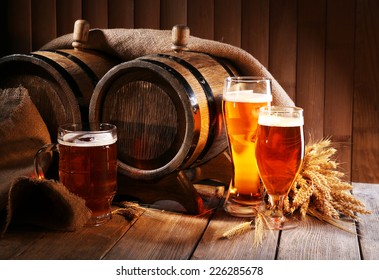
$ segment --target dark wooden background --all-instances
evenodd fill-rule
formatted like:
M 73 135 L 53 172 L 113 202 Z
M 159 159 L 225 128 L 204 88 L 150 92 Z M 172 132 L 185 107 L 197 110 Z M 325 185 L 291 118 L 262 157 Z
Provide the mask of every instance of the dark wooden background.
M 189 26 L 192 35 L 224 42 L 243 48 L 262 62 L 286 90 L 297 105 L 304 108 L 306 121 L 306 137 L 317 140 L 323 137 L 331 137 L 338 150 L 338 159 L 348 179 L 359 182 L 378 183 L 379 179 L 379 32 L 379 1 L 374 0 L 118 0 L 0 0 L 0 55 L 19 53 L 26 53 L 36 50 L 55 37 L 72 32 L 74 20 L 82 18 L 88 20 L 93 28 L 138 28 L 171 29 L 173 25 L 181 23 Z

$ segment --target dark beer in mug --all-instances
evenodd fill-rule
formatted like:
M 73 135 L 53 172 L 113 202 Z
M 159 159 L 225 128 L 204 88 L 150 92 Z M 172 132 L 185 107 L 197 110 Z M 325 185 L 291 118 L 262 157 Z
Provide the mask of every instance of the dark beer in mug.
M 110 219 L 110 206 L 113 198 L 116 192 L 117 182 L 117 151 L 116 142 L 117 138 L 114 131 L 110 130 L 102 131 L 73 131 L 64 133 L 58 137 L 59 149 L 59 179 L 71 192 L 81 197 L 86 201 L 86 205 L 92 212 L 92 218 L 88 224 L 98 225 Z

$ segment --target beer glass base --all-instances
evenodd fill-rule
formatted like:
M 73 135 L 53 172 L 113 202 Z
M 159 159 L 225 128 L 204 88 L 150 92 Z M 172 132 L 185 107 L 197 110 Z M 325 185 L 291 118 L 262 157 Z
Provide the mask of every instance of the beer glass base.
M 87 227 L 99 226 L 111 220 L 111 214 L 110 212 L 100 216 L 94 216 L 89 219 L 85 225 Z
M 228 213 L 233 216 L 240 217 L 253 217 L 257 216 L 258 212 L 266 210 L 265 209 L 265 202 L 263 201 L 255 201 L 251 203 L 247 204 L 243 204 L 235 202 L 227 199 L 224 205 L 224 210 Z
M 292 218 L 290 219 L 283 216 L 284 217 L 269 217 L 268 222 L 268 228 L 272 230 L 287 230 L 295 228 L 298 226 L 299 222 L 296 218 Z

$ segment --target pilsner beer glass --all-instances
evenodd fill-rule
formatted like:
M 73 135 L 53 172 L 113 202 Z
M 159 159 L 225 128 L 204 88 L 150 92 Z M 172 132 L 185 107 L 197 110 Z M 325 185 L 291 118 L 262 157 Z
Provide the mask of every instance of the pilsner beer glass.
M 38 178 L 44 178 L 44 155 L 56 151 L 59 153 L 59 181 L 66 186 L 69 191 L 84 199 L 88 208 L 92 211 L 92 216 L 86 225 L 89 226 L 95 226 L 103 224 L 111 218 L 111 202 L 116 192 L 117 182 L 117 149 L 116 145 L 117 137 L 117 131 L 116 126 L 104 123 L 96 124 L 73 124 L 63 125 L 58 128 L 58 144 L 49 144 L 41 148 L 37 153 L 35 157 L 35 171 Z
M 228 77 L 225 81 L 223 95 L 222 109 L 228 140 L 233 169 L 233 174 L 228 191 L 224 206 L 225 211 L 234 216 L 245 217 L 252 217 L 256 215 L 258 208 L 264 204 L 263 200 L 264 196 L 264 188 L 261 183 L 256 165 L 255 152 L 255 141 L 257 124 L 260 107 L 270 105 L 272 100 L 271 89 L 271 80 L 260 77 Z
M 256 154 L 257 164 L 260 176 L 268 194 L 271 207 L 269 220 L 271 229 L 288 229 L 296 226 L 296 223 L 285 218 L 283 214 L 283 204 L 285 199 L 301 168 L 304 156 L 304 142 L 303 127 L 304 121 L 302 108 L 281 106 L 273 106 L 269 107 L 261 107 L 258 122 L 256 145 Z

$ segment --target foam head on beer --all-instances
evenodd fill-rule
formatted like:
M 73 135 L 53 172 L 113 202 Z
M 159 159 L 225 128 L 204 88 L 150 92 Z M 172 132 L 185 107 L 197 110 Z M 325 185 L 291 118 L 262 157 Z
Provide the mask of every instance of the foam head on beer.
M 288 116 L 281 115 L 280 111 L 276 114 L 271 114 L 273 115 L 266 114 L 261 112 L 258 118 L 258 124 L 261 125 L 267 126 L 286 127 L 294 127 L 303 126 L 304 124 L 304 118 L 301 116 L 296 116 L 292 115 Z
M 71 132 L 66 134 L 61 138 L 63 139 L 58 139 L 58 142 L 63 145 L 69 146 L 86 147 L 103 146 L 110 145 L 116 142 L 117 141 L 117 137 L 113 135 L 112 134 L 111 132 L 107 133 L 101 132 L 103 133 L 93 133 L 89 134 L 84 132 L 78 132 L 80 131 L 76 132 Z
M 231 102 L 235 102 L 254 103 L 263 103 L 272 102 L 272 96 L 271 94 L 259 93 L 255 92 L 252 90 L 243 90 L 239 91 L 228 91 L 225 95 L 224 93 L 223 98 L 226 101 Z

